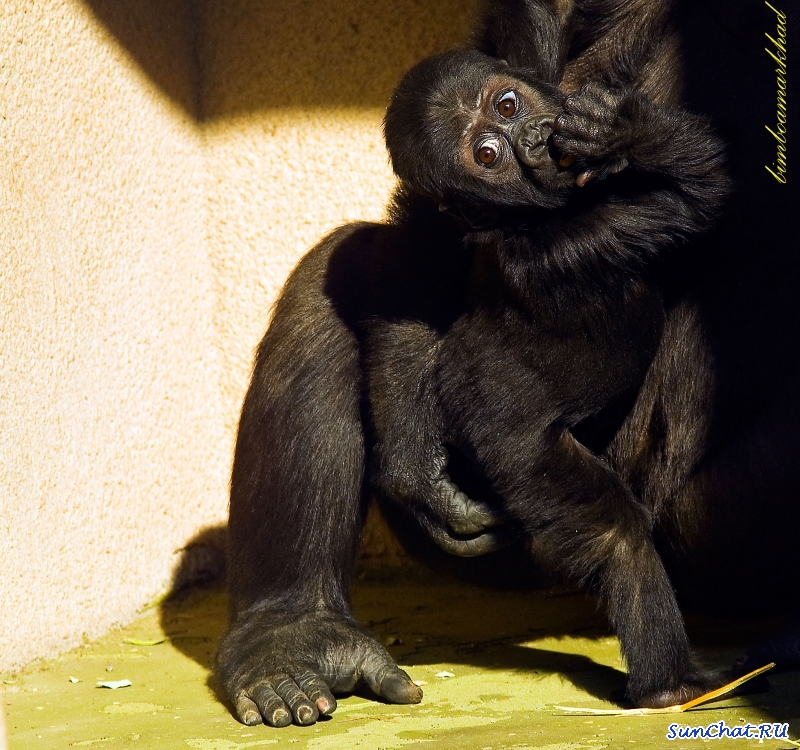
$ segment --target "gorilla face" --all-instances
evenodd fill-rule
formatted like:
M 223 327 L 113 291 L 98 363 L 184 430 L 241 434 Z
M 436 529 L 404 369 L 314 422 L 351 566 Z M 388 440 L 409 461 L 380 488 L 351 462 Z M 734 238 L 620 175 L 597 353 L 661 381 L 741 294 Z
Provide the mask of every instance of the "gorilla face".
M 511 69 L 502 62 L 475 51 L 453 51 L 424 60 L 405 75 L 393 96 L 384 123 L 387 144 L 395 172 L 414 189 L 442 203 L 481 208 L 532 206 L 553 208 L 563 204 L 576 177 L 568 169 L 572 160 L 562 158 L 552 145 L 551 138 L 556 117 L 562 110 L 560 93 L 557 88 L 533 79 L 523 70 Z
M 469 119 L 463 142 L 469 153 L 461 155 L 464 167 L 482 179 L 499 181 L 510 170 L 515 173 L 521 165 L 530 168 L 530 178 L 542 183 L 550 181 L 555 173 L 553 155 L 548 147 L 548 138 L 552 133 L 557 109 L 552 101 L 540 92 L 517 78 L 503 76 L 490 79 L 481 91 L 473 111 L 464 113 Z

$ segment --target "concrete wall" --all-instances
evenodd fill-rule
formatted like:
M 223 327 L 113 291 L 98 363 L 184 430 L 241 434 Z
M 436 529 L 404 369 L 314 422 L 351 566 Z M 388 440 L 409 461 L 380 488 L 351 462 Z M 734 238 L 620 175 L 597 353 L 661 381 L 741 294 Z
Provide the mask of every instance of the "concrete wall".
M 230 461 L 239 407 L 249 375 L 253 349 L 268 323 L 269 310 L 289 270 L 306 249 L 338 224 L 353 219 L 380 219 L 393 182 L 380 134 L 380 121 L 392 87 L 406 67 L 425 54 L 456 45 L 465 38 L 476 0 L 314 0 L 274 3 L 257 0 L 86 0 L 6 0 L 0 6 L 0 604 L 0 671 L 67 649 L 129 618 L 168 588 L 182 547 L 202 528 L 225 522 Z M 388 548 L 380 533 L 370 533 L 375 551 Z

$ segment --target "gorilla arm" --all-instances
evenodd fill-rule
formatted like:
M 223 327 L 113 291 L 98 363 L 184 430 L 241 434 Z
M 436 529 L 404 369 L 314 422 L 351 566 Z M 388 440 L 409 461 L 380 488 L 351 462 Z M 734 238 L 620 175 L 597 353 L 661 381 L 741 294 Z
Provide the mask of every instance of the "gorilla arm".
M 439 349 L 444 332 L 465 309 L 465 298 L 471 267 L 471 254 L 463 247 L 460 230 L 452 218 L 441 213 L 436 204 L 400 191 L 394 198 L 391 229 L 387 227 L 355 264 L 365 278 L 360 310 L 352 314 L 362 342 L 362 366 L 369 418 L 369 482 L 380 495 L 406 508 L 439 546 L 453 555 L 476 556 L 506 545 L 510 539 L 509 529 L 502 528 L 498 510 L 470 498 L 456 486 L 447 474 L 446 431 L 438 400 L 436 377 Z
M 473 36 L 473 47 L 487 55 L 504 61 L 514 68 L 528 69 L 539 81 L 556 85 L 560 82 L 569 49 L 569 28 L 573 10 L 573 0 L 554 0 L 547 2 L 540 0 L 497 0 L 487 3 Z
M 446 552 L 463 557 L 482 555 L 505 546 L 515 538 L 510 529 L 504 527 L 500 510 L 470 498 L 455 485 L 447 473 L 448 454 L 444 444 L 443 417 L 439 407 L 436 380 L 436 371 L 441 335 L 431 327 L 418 320 L 382 320 L 371 323 L 367 337 L 365 365 L 374 442 L 371 482 L 380 493 L 410 510 L 431 538 Z

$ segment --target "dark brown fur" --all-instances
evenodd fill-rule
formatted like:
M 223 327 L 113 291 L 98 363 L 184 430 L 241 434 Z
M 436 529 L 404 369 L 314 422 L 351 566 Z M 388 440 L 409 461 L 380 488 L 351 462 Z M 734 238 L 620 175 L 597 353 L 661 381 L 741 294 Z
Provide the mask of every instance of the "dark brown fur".
M 240 425 L 231 494 L 231 626 L 221 645 L 217 672 L 243 722 L 310 723 L 336 707 L 333 694 L 365 681 L 378 696 L 401 702 L 419 701 L 421 694 L 378 643 L 351 618 L 347 593 L 366 501 L 374 487 L 441 529 L 473 519 L 469 503 L 442 517 L 444 444 L 456 444 L 492 483 L 505 518 L 531 536 L 537 554 L 553 567 L 582 580 L 596 575 L 631 668 L 630 697 L 642 703 L 670 703 L 703 688 L 705 679 L 691 665 L 683 624 L 661 558 L 687 594 L 797 582 L 796 565 L 766 562 L 779 551 L 769 542 L 796 528 L 797 397 L 782 384 L 797 370 L 797 359 L 775 346 L 769 307 L 795 309 L 764 294 L 735 308 L 723 284 L 687 297 L 683 281 L 686 256 L 694 279 L 705 282 L 692 259 L 708 242 L 693 241 L 666 264 L 662 253 L 708 225 L 725 191 L 717 142 L 702 121 L 672 106 L 680 84 L 673 76 L 674 40 L 655 3 L 646 3 L 652 15 L 627 15 L 620 3 L 556 4 L 510 2 L 493 5 L 479 29 L 478 47 L 507 61 L 512 74 L 544 89 L 562 80 L 572 92 L 588 77 L 601 82 L 567 101 L 558 131 L 560 148 L 578 156 L 571 175 L 590 175 L 586 188 L 549 191 L 521 183 L 513 193 L 531 195 L 530 204 L 498 205 L 493 190 L 437 173 L 421 187 L 404 173 L 422 175 L 415 162 L 397 164 L 406 182 L 387 225 L 353 225 L 335 232 L 305 258 L 287 283 L 270 329 L 261 345 Z M 752 352 L 769 340 L 781 371 L 731 378 L 732 348 L 716 322 L 726 315 L 745 321 Z M 751 579 L 710 577 L 708 558 L 744 569 L 739 546 L 751 534 L 758 542 Z M 628 129 L 624 155 L 585 128 L 585 122 L 614 122 L 621 113 Z M 633 50 L 629 60 L 614 58 L 616 28 Z M 749 250 L 741 235 L 722 235 L 739 259 Z M 798 641 L 791 634 L 765 653 L 791 654 Z M 728 256 L 710 250 L 719 279 Z M 595 26 L 600 12 L 609 13 L 609 28 Z M 477 527 L 494 520 L 477 514 Z M 460 219 L 439 212 L 440 202 Z M 619 167 L 632 153 L 633 168 Z

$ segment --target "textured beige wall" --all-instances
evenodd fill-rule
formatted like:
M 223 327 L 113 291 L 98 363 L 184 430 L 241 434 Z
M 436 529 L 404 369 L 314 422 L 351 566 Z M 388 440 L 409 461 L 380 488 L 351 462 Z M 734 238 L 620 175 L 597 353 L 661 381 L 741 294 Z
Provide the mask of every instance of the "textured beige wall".
M 199 135 L 192 116 L 165 96 L 86 7 L 77 2 L 10 0 L 0 8 L 0 254 L 0 486 L 0 669 L 75 645 L 84 633 L 92 636 L 129 617 L 168 585 L 176 551 L 198 527 L 223 519 L 227 438 L 220 420 L 219 359 L 213 322 L 215 278 L 206 242 L 207 185 Z
M 382 0 L 306 0 L 299 2 L 259 2 L 255 0 L 214 0 L 206 5 L 201 31 L 204 131 L 208 169 L 211 177 L 209 236 L 219 292 L 216 322 L 224 341 L 222 387 L 228 431 L 235 427 L 240 400 L 249 377 L 253 348 L 264 332 L 270 307 L 288 272 L 302 254 L 328 232 L 347 220 L 380 220 L 394 181 L 382 139 L 381 122 L 391 91 L 404 71 L 424 54 L 458 45 L 466 37 L 475 0 Z
M 379 219 L 393 182 L 380 136 L 380 119 L 392 87 L 404 69 L 422 55 L 457 44 L 465 35 L 475 0 L 372 2 L 368 0 L 315 0 L 275 3 L 258 0 L 128 0 L 3 0 L 0 11 L 0 539 L 0 670 L 61 651 L 124 620 L 167 589 L 182 546 L 202 528 L 225 520 L 229 466 L 238 410 L 249 375 L 252 352 L 268 322 L 269 310 L 288 271 L 309 246 L 344 220 Z

